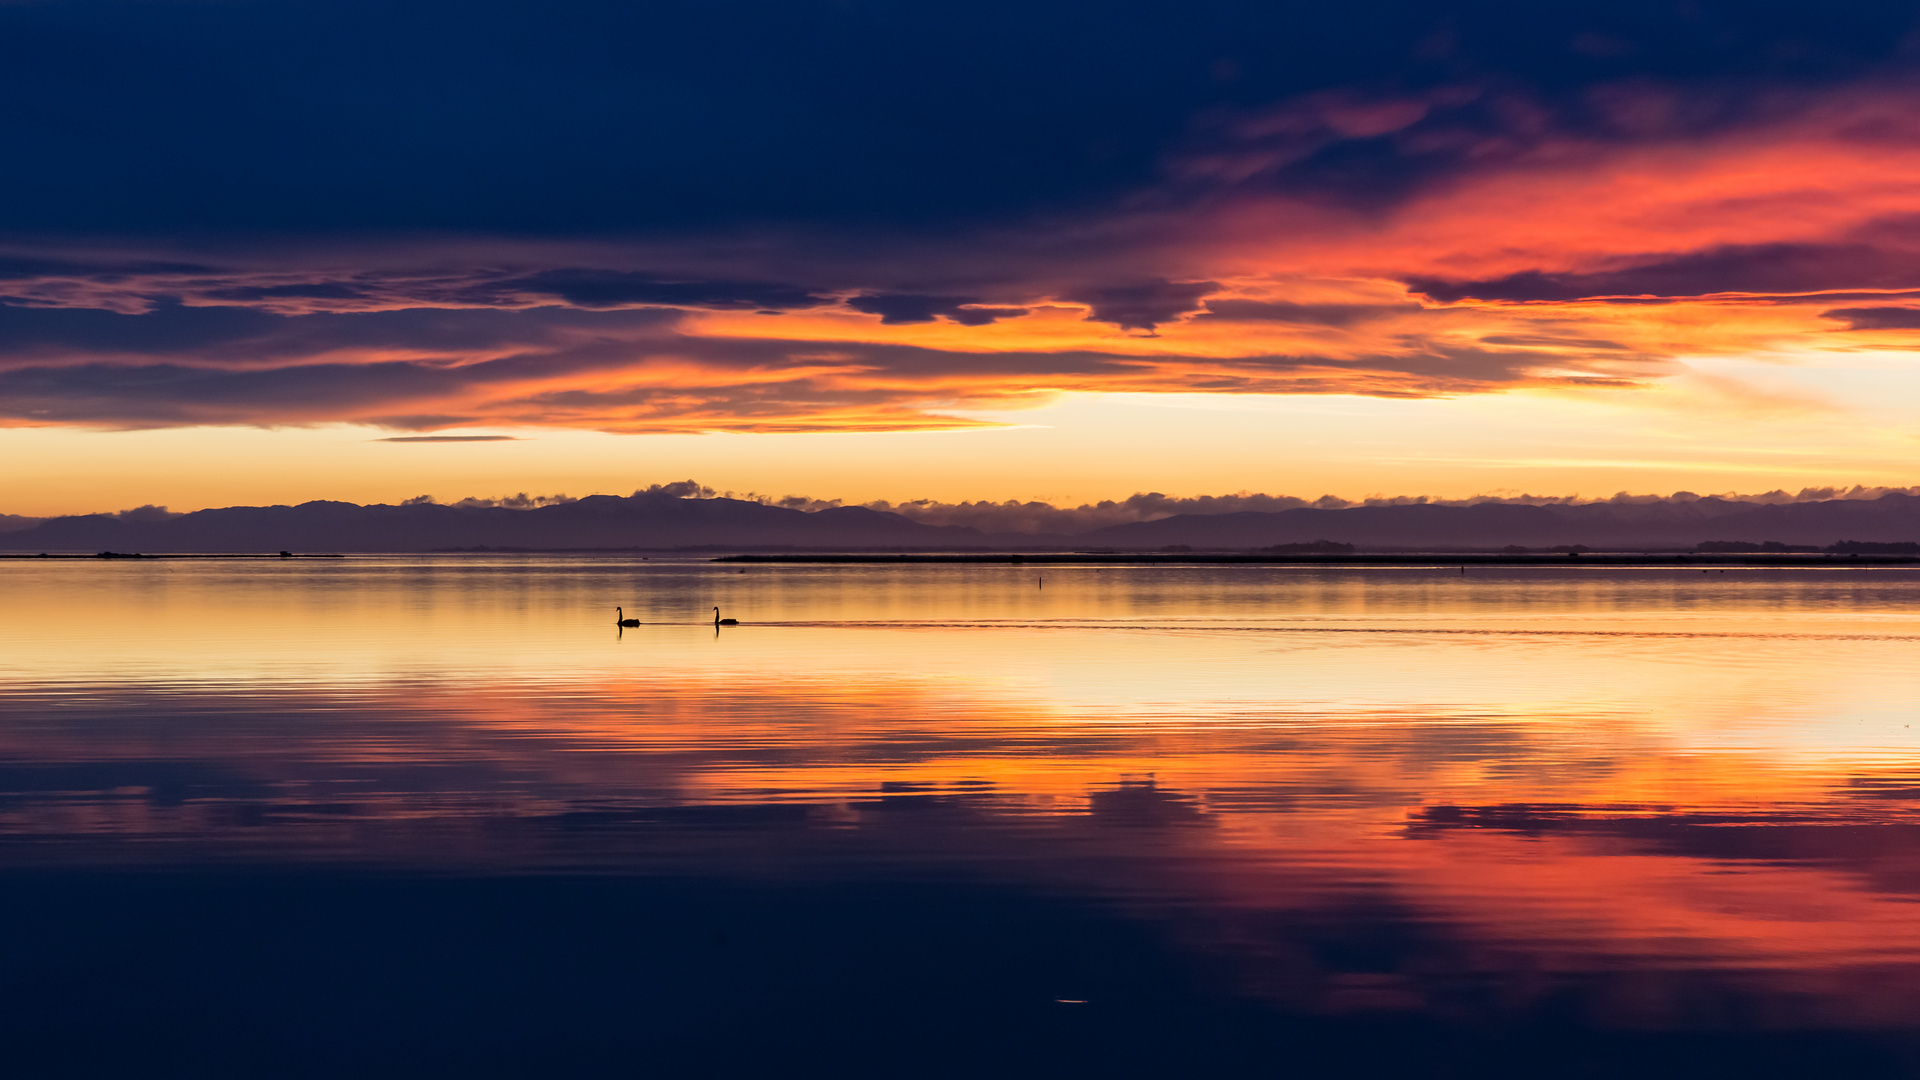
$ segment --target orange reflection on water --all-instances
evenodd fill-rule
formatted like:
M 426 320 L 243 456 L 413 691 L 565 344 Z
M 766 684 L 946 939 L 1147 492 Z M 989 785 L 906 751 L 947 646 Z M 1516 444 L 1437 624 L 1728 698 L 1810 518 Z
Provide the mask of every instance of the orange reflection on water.
M 1495 980 L 1505 1001 L 1546 999 L 1573 979 L 1602 982 L 1588 1006 L 1625 1025 L 1691 1024 L 1704 986 L 1765 1024 L 1893 1025 L 1920 1003 L 1920 737 L 1912 730 L 1920 575 L 1897 573 L 1486 572 L 1162 568 L 1032 571 L 1011 567 L 731 568 L 634 560 L 365 560 L 326 566 L 39 566 L 13 580 L 0 679 L 0 847 L 19 863 L 314 862 L 505 872 L 563 869 L 806 880 L 851 875 L 975 881 L 1110 904 L 1148 921 L 1249 992 L 1322 1011 L 1440 1008 L 1465 980 Z M 1326 940 L 1411 941 L 1365 960 L 1329 959 Z M 717 602 L 746 621 L 723 631 L 698 621 Z M 124 604 L 131 616 L 108 626 L 75 613 Z M 609 599 L 642 616 L 642 628 L 616 630 Z

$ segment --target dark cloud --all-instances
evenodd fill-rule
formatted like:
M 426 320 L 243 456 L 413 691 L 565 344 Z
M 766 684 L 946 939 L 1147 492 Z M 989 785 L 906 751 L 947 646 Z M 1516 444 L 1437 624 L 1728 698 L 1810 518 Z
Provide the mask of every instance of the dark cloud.
M 1089 320 L 1114 323 L 1123 329 L 1153 331 L 1161 324 L 1198 309 L 1202 298 L 1222 286 L 1212 281 L 1189 282 L 1154 280 L 1130 285 L 1100 287 L 1070 294 L 1065 298 L 1090 305 L 1092 309 Z
M 988 325 L 1000 319 L 1008 319 L 1024 317 L 1032 312 L 1027 308 L 974 305 L 964 307 L 949 313 L 949 317 L 959 324 L 967 326 L 977 326 Z
M 466 425 L 475 422 L 477 418 L 467 414 L 439 413 L 395 414 L 371 415 L 363 418 L 364 422 L 387 428 L 417 430 L 428 430 Z M 140 426 L 147 422 L 140 419 L 121 421 L 131 426 Z
M 1719 134 L 1792 115 L 1814 98 L 1804 83 L 1797 93 L 1763 83 L 1676 79 L 1646 69 L 1663 65 L 1602 63 L 1616 69 L 1612 79 L 1576 64 L 1552 77 L 1509 78 L 1489 69 L 1428 70 L 1417 79 L 1350 80 L 1259 104 L 1224 104 L 1199 112 L 1183 140 L 1167 155 L 1171 191 L 1202 201 L 1222 192 L 1281 193 L 1370 213 L 1384 212 L 1409 199 L 1498 167 L 1531 167 L 1574 151 L 1657 141 L 1710 139 Z M 1854 130 L 1869 138 L 1886 136 L 1864 125 Z M 1649 21 L 1643 12 L 1635 29 L 1644 31 Z
M 1485 281 L 1406 278 L 1408 288 L 1442 302 L 1466 300 L 1529 302 L 1563 302 L 1602 297 L 1682 298 L 1721 293 L 1787 294 L 1846 289 L 1903 289 L 1920 287 L 1920 254 L 1883 250 L 1864 245 L 1808 245 L 1774 244 L 1722 247 L 1699 253 L 1655 260 L 1617 270 L 1591 273 L 1554 273 L 1527 271 Z
M 455 443 L 505 441 L 524 441 L 512 436 L 492 435 L 490 436 L 415 436 L 383 438 L 371 441 L 390 443 Z
M 1761 494 L 1725 493 L 1707 497 L 1684 491 L 1665 496 L 1620 494 L 1587 499 L 1565 496 L 1483 495 L 1452 499 L 1423 496 L 1376 496 L 1354 501 L 1325 494 L 1317 498 L 1248 492 L 1190 497 L 1169 496 L 1158 492 L 1137 493 L 1125 499 L 1060 507 L 1044 501 L 958 502 L 924 499 L 894 503 L 879 501 L 863 504 L 870 508 L 897 513 L 926 524 L 969 526 L 985 532 L 1072 535 L 1111 525 L 1156 520 L 1176 515 L 1213 515 L 1252 512 L 1275 512 L 1307 507 L 1326 509 L 1420 505 L 1462 507 L 1486 504 L 1528 506 L 1570 506 L 1603 504 L 1652 516 L 1667 507 L 1688 506 L 1702 519 L 1749 510 L 1755 506 L 1828 501 L 1872 501 L 1887 495 L 1920 495 L 1920 488 L 1855 487 L 1851 489 L 1804 488 L 1796 492 L 1778 490 Z M 838 505 L 840 501 L 788 496 L 777 503 L 809 510 Z
M 857 295 L 847 301 L 847 306 L 863 313 L 881 315 L 883 324 L 902 324 L 932 322 L 940 315 L 952 313 L 964 305 L 976 302 L 975 298 L 955 296 L 935 296 L 908 294 Z
M 1822 312 L 1822 317 L 1847 322 L 1846 330 L 1920 329 L 1920 307 L 1880 307 L 1848 308 L 1833 309 Z
M 1657 302 L 1714 292 L 1789 296 L 1920 289 L 1920 233 L 1896 229 L 1910 100 L 1899 45 L 1908 18 L 1876 10 L 1824 22 L 1782 5 L 1622 3 L 1603 10 L 1497 5 L 1443 12 L 1409 0 L 1364 9 L 1224 0 L 1169 21 L 1158 7 L 1073 0 L 1037 6 L 990 0 L 967 17 L 856 0 L 743 0 L 735 5 L 506 2 L 456 10 L 419 0 L 267 4 L 86 0 L 0 6 L 0 94 L 30 105 L 0 115 L 12 167 L 0 172 L 0 365 L 9 417 L 81 423 L 289 423 L 368 418 L 414 429 L 490 420 L 632 430 L 917 425 L 942 410 L 1062 389 L 1407 395 L 1482 390 L 1552 377 L 1621 383 L 1658 368 L 1628 320 L 1547 323 L 1550 312 L 1445 311 L 1375 301 L 1390 278 L 1438 300 Z M 1030 319 L 1015 353 L 772 338 L 781 321 L 733 318 L 746 312 L 861 311 L 887 324 L 987 325 L 1052 301 L 1086 305 L 1096 327 Z M 1557 233 L 1576 213 L 1538 209 L 1585 175 L 1677 196 L 1633 218 Z M 1773 173 L 1741 154 L 1794 142 L 1839 149 L 1786 178 L 1787 195 L 1722 181 Z M 1795 215 L 1807 202 L 1878 207 L 1872 228 L 1834 209 L 1828 241 L 1766 244 L 1755 238 L 1813 236 Z M 840 317 L 848 337 L 919 338 Z M 1689 220 L 1690 250 L 1645 221 Z M 1118 328 L 1168 337 L 1098 348 Z M 1229 299 L 1267 291 L 1353 303 Z M 828 320 L 793 318 L 795 339 L 817 337 Z M 1653 148 L 1687 147 L 1684 178 Z M 1400 210 L 1420 197 L 1439 227 Z
M 32 258 L 16 259 L 0 302 L 19 309 L 95 310 L 136 315 L 160 308 L 253 307 L 277 314 L 387 310 L 404 308 L 567 307 L 590 311 L 656 307 L 777 314 L 832 304 L 844 287 L 812 288 L 775 281 L 700 278 L 639 271 L 567 267 L 506 272 L 483 266 L 426 271 L 416 270 L 356 271 L 327 275 L 284 269 L 215 268 L 187 264 L 152 262 L 94 266 Z M 855 310 L 883 315 L 888 323 L 924 322 L 943 317 L 973 327 L 1030 313 L 1026 307 L 985 305 L 975 297 L 870 291 L 849 301 Z M 391 254 L 391 243 L 369 250 L 368 257 L 382 260 Z M 424 250 L 414 255 L 425 263 L 448 255 Z M 80 316 L 49 317 L 79 322 Z
M 507 271 L 475 264 L 432 271 L 353 271 L 326 274 L 300 268 L 296 259 L 289 268 L 247 269 L 158 262 L 88 265 L 35 258 L 15 259 L 2 302 L 44 307 L 113 309 L 128 312 L 164 305 L 258 306 L 285 313 L 387 309 L 405 307 L 509 307 L 560 306 L 597 310 L 653 306 L 696 309 L 783 311 L 819 307 L 834 298 L 800 286 L 771 281 L 697 278 L 635 271 L 560 266 L 546 269 Z M 362 256 L 378 261 L 390 257 L 396 245 L 388 241 Z M 448 255 L 429 250 L 412 254 L 426 263 Z M 451 257 L 472 263 L 472 255 L 460 252 Z
M 1392 305 L 1380 304 L 1306 304 L 1238 299 L 1214 299 L 1206 301 L 1206 311 L 1199 317 L 1238 321 L 1274 322 L 1305 326 L 1320 326 L 1341 328 L 1396 315 L 1418 313 L 1425 309 L 1413 304 Z
M 197 294 L 203 298 L 243 302 L 283 299 L 362 300 L 371 298 L 373 294 L 363 287 L 341 282 L 316 282 L 311 283 L 264 286 L 247 286 L 207 289 Z
M 169 261 L 139 260 L 122 261 L 106 260 L 90 262 L 38 256 L 0 255 L 0 281 L 44 277 L 100 277 L 121 278 L 154 275 L 175 275 L 212 273 L 212 268 L 199 264 Z
M 175 308 L 140 315 L 44 309 L 0 309 L 0 417 L 30 422 L 139 427 L 203 424 L 296 424 L 349 421 L 417 430 L 482 424 L 559 425 L 627 431 L 772 430 L 882 430 L 967 424 L 939 414 L 961 402 L 1007 405 L 1036 400 L 1034 388 L 1179 392 L 1222 389 L 1259 393 L 1345 392 L 1397 396 L 1482 390 L 1529 381 L 1541 358 L 1533 352 L 1401 340 L 1395 352 L 1357 359 L 1271 354 L 1230 358 L 1112 353 L 1085 349 L 960 352 L 907 344 L 703 336 L 680 333 L 671 312 L 469 309 L 278 315 L 241 308 Z M 1577 368 L 1575 359 L 1551 356 L 1555 369 Z
M 487 298 L 548 297 L 582 308 L 608 308 L 641 305 L 651 305 L 725 309 L 790 309 L 814 307 L 830 302 L 830 297 L 817 296 L 800 287 L 775 283 L 732 281 L 663 281 L 641 273 L 582 269 L 558 269 L 537 272 L 476 286 L 470 294 Z
M 860 312 L 882 316 L 881 323 L 892 325 L 932 322 L 943 316 L 965 326 L 986 325 L 1003 318 L 1017 318 L 1031 313 L 1027 308 L 982 306 L 977 298 L 961 296 L 938 296 L 914 294 L 868 294 L 851 298 L 846 301 L 848 307 Z
M 1611 113 L 1587 104 L 1591 88 L 1637 77 L 1683 84 L 1736 79 L 1813 87 L 1897 61 L 1913 15 L 1901 4 L 1853 5 L 1844 18 L 1813 19 L 1796 5 L 1629 0 L 1607 5 L 1435 5 L 1409 0 L 1360 5 L 1292 5 L 1226 0 L 1168 17 L 1164 3 L 981 0 L 959 21 L 947 10 L 824 0 L 742 0 L 728 4 L 509 1 L 461 8 L 424 0 L 241 4 L 92 0 L 88 2 L 0 4 L 0 95 L 19 103 L 0 122 L 11 160 L 33 164 L 0 175 L 0 232 L 80 234 L 398 231 L 604 236 L 801 223 L 946 225 L 1098 203 L 1154 180 L 1167 148 L 1210 108 L 1260 115 L 1273 104 L 1341 90 L 1313 116 L 1320 129 L 1345 136 L 1299 164 L 1302 176 L 1330 191 L 1376 188 L 1409 171 L 1403 131 L 1435 139 L 1463 129 L 1461 156 L 1524 125 L 1493 126 L 1500 94 L 1485 94 L 1485 115 L 1396 128 L 1388 103 L 1427 102 L 1465 77 L 1493 87 L 1526 87 L 1574 121 L 1604 128 Z M 1212 77 L 1230 55 L 1231 83 Z
M 138 315 L 98 309 L 0 306 L 0 362 L 10 357 L 125 355 L 178 357 L 184 360 L 254 362 L 311 356 L 339 349 L 400 349 L 470 355 L 521 345 L 550 343 L 565 334 L 627 335 L 639 330 L 671 325 L 679 313 L 664 311 L 585 312 L 559 308 L 512 311 L 422 308 L 387 311 L 283 315 L 248 307 L 226 306 L 191 307 L 168 303 Z
M 235 307 L 191 308 L 169 303 L 139 315 L 93 308 L 22 307 L 0 304 L 0 356 L 56 352 L 163 355 L 260 337 L 288 325 L 282 318 L 263 311 Z
M 172 364 L 117 365 L 99 364 L 29 368 L 0 372 L 0 416 L 17 420 L 129 426 L 173 426 L 206 423 L 298 423 L 345 417 L 391 406 L 394 401 L 445 395 L 459 380 L 446 369 L 410 361 L 349 364 L 308 364 L 253 371 L 237 371 Z
M 1485 344 L 1507 346 L 1549 348 L 1561 350 L 1599 350 L 1603 351 L 1626 350 L 1631 347 L 1612 340 L 1545 334 L 1495 334 L 1482 336 L 1479 340 Z

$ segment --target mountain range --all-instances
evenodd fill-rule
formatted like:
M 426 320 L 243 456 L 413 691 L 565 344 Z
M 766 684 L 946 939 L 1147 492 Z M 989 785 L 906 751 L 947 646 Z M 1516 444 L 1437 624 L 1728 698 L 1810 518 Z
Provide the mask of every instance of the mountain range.
M 1489 502 L 1464 506 L 1402 505 L 1178 516 L 1106 527 L 1077 537 L 1077 543 L 1126 549 L 1148 549 L 1169 546 L 1250 548 L 1324 538 L 1374 549 L 1429 550 L 1491 550 L 1510 545 L 1531 548 L 1580 545 L 1595 549 L 1636 550 L 1688 548 L 1708 540 L 1778 541 L 1790 545 L 1824 546 L 1843 540 L 1898 542 L 1920 538 L 1920 496 L 1889 494 L 1876 499 L 1765 504 L 1713 498 L 1684 501 L 1531 505 Z
M 922 525 L 901 516 L 858 507 L 840 507 L 808 512 L 725 498 L 700 499 L 641 493 L 628 497 L 602 495 L 528 509 L 453 506 L 425 503 L 363 505 L 319 500 L 294 506 L 232 507 L 175 515 L 136 512 L 51 518 L 29 529 L 0 534 L 0 550 L 170 552 L 399 552 L 487 548 L 548 550 L 794 547 L 816 549 L 983 547 L 983 535 L 973 529 Z
M 628 497 L 602 495 L 527 509 L 412 503 L 396 505 L 318 501 L 293 506 L 229 507 L 176 515 L 150 510 L 53 518 L 0 535 L 0 550 L 39 552 L 404 552 L 460 550 L 1060 550 L 1248 549 L 1329 540 L 1374 550 L 1495 550 L 1509 545 L 1535 549 L 1580 545 L 1597 550 L 1675 550 L 1718 539 L 1823 546 L 1840 541 L 1899 542 L 1920 539 L 1920 497 L 1891 493 L 1878 498 L 1770 504 L 1711 498 L 1653 503 L 1406 505 L 1181 515 L 1109 526 L 1071 536 L 987 533 L 969 527 L 929 525 L 896 513 L 846 506 L 808 511 L 728 498 L 686 498 L 644 491 Z

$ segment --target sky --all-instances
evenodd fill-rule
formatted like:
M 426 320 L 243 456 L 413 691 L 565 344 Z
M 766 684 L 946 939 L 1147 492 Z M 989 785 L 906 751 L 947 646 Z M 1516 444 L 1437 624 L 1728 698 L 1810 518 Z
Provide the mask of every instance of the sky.
M 0 0 L 0 474 L 0 513 L 44 515 L 128 507 L 609 492 L 691 477 L 719 489 L 848 499 L 1109 499 L 1140 491 L 1344 496 L 1705 492 L 1920 484 L 1920 4 L 1652 3 L 914 3 L 837 0 L 444 4 L 399 0 Z

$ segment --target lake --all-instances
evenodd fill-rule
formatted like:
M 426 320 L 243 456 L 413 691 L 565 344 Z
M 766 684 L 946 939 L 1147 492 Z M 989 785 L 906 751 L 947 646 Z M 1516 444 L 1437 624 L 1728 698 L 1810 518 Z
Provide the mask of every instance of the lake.
M 1447 1076 L 1501 1077 L 1908 1076 L 1920 1062 L 1920 571 L 1516 567 L 752 565 L 619 557 L 442 556 L 273 561 L 0 562 L 0 1040 L 16 1073 L 37 1076 Z

